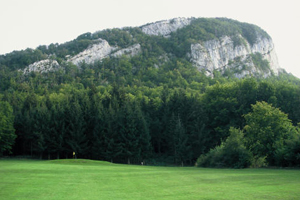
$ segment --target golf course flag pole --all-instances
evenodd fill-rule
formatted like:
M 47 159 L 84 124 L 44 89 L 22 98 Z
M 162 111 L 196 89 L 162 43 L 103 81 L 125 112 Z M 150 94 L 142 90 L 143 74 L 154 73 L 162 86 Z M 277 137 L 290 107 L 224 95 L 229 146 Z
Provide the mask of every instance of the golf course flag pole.
M 73 152 L 73 159 L 75 159 L 75 152 Z

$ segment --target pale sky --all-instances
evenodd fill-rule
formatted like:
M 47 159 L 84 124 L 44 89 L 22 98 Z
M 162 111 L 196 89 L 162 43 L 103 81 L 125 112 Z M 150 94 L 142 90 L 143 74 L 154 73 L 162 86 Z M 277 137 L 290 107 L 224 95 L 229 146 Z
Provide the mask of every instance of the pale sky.
M 79 35 L 86 32 L 93 32 L 109 28 L 133 27 L 157 21 L 179 17 L 225 17 L 257 25 L 269 33 L 273 40 L 279 61 L 280 66 L 289 72 L 300 78 L 300 0 L 146 0 L 86 0 L 82 1 L 76 0 L 0 0 L 0 54 L 8 53 L 14 50 L 20 50 L 28 48 L 35 48 L 40 45 L 48 45 L 52 43 L 63 43 L 74 39 Z

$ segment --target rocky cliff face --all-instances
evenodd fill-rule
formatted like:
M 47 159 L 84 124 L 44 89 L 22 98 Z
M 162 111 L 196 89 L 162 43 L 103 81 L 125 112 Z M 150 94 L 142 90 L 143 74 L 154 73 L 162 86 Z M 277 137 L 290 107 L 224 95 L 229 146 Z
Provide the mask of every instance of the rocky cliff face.
M 110 46 L 106 40 L 99 39 L 97 44 L 95 44 L 91 46 L 85 50 L 73 57 L 68 59 L 67 61 L 70 62 L 74 63 L 72 64 L 78 65 L 83 62 L 88 63 L 86 64 L 91 64 L 97 60 L 101 60 L 104 58 L 108 57 L 111 53 L 113 51 L 117 49 L 117 47 L 114 47 Z
M 276 76 L 280 68 L 278 62 L 273 43 L 271 39 L 269 38 L 258 37 L 257 41 L 251 46 L 241 35 L 238 35 L 239 41 L 244 41 L 240 44 L 236 45 L 233 38 L 228 36 L 224 36 L 219 39 L 210 40 L 202 43 L 196 43 L 191 45 L 191 50 L 190 59 L 193 64 L 200 70 L 204 69 L 207 73 L 207 75 L 211 75 L 214 70 L 218 70 L 222 72 L 226 69 L 230 68 L 236 70 L 235 76 L 240 78 L 251 74 L 255 74 L 259 73 L 265 76 L 269 76 L 273 72 Z M 257 53 L 263 54 L 263 58 L 269 61 L 270 65 L 270 70 L 267 71 L 257 68 L 253 62 L 251 55 Z
M 69 59 L 68 58 L 68 62 L 72 62 L 73 64 L 78 65 L 83 62 L 90 64 L 94 63 L 96 61 L 100 61 L 105 58 L 110 57 L 121 57 L 122 55 L 129 56 L 129 57 L 137 55 L 141 50 L 141 46 L 138 44 L 133 45 L 127 48 L 121 49 L 116 46 L 110 46 L 108 42 L 106 40 L 100 39 L 98 44 L 95 44 L 85 50 L 84 51 Z
M 141 54 L 141 48 L 140 44 L 135 44 L 133 45 L 123 49 L 121 49 L 115 52 L 110 55 L 112 57 L 122 57 L 123 55 L 131 57 L 138 55 L 140 52 Z
M 59 63 L 55 60 L 47 59 L 45 60 L 39 61 L 34 63 L 30 65 L 26 68 L 23 71 L 24 75 L 25 74 L 32 72 L 38 72 L 43 73 L 51 71 L 55 71 L 59 69 L 60 68 Z
M 166 37 L 166 36 L 170 35 L 171 32 L 175 32 L 177 29 L 182 28 L 190 24 L 192 20 L 193 19 L 187 18 L 174 18 L 176 19 L 166 20 L 165 20 L 157 22 L 142 26 L 141 28 L 144 33 L 150 35 L 161 35 Z
M 204 69 L 207 75 L 212 75 L 213 70 L 218 70 L 223 73 L 227 69 L 233 69 L 235 71 L 235 76 L 239 78 L 246 76 L 246 75 L 261 74 L 266 77 L 272 74 L 278 75 L 280 68 L 272 39 L 261 36 L 258 36 L 257 41 L 252 45 L 244 38 L 240 35 L 236 35 L 239 41 L 244 41 L 240 44 L 235 44 L 234 40 L 237 39 L 229 36 L 224 36 L 219 39 L 216 39 L 203 42 L 195 43 L 191 45 L 191 52 L 187 54 L 190 56 L 190 61 L 200 70 Z M 175 19 L 161 21 L 143 26 L 141 28 L 144 33 L 150 35 L 161 35 L 167 37 L 172 33 L 183 27 L 190 25 L 193 19 L 191 18 L 177 18 Z M 263 54 L 263 59 L 266 59 L 270 65 L 270 70 L 264 70 L 257 68 L 253 62 L 251 55 L 257 53 Z
M 82 63 L 84 62 L 87 64 L 92 64 L 96 61 L 100 61 L 105 58 L 110 57 L 120 57 L 124 55 L 130 57 L 134 56 L 140 53 L 141 52 L 141 48 L 140 44 L 136 44 L 123 49 L 117 48 L 119 47 L 110 46 L 106 40 L 99 39 L 99 43 L 98 43 L 91 46 L 85 50 L 78 54 L 73 57 L 67 59 L 67 62 L 71 62 L 76 65 L 78 66 Z M 40 61 L 39 61 L 32 64 L 27 67 L 22 71 L 25 73 L 29 73 L 33 71 L 42 73 L 56 70 L 61 67 L 60 66 L 57 61 L 48 59 Z

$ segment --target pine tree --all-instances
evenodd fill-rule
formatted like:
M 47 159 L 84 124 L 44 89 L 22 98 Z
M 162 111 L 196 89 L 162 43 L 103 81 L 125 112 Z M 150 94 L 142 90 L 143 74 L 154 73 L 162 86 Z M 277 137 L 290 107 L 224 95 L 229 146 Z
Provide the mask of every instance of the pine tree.
M 132 107 L 129 102 L 125 102 L 125 103 L 121 110 L 121 119 L 120 126 L 121 124 L 120 134 L 123 152 L 123 157 L 127 158 L 127 163 L 129 164 L 131 163 L 131 159 L 140 157 L 140 150 L 138 147 L 139 140 L 138 136 L 137 123 L 136 117 L 133 112 Z
M 107 119 L 105 117 L 104 109 L 101 102 L 96 106 L 95 104 L 95 119 L 93 128 L 92 133 L 92 137 L 90 142 L 92 147 L 92 157 L 95 159 L 105 160 L 105 157 L 104 153 L 106 148 L 105 137 L 104 138 L 105 130 L 105 124 Z
M 66 123 L 66 136 L 67 154 L 68 152 L 70 156 L 72 152 L 75 152 L 76 156 L 78 155 L 82 157 L 83 157 L 88 149 L 88 142 L 85 134 L 86 124 L 83 117 L 83 113 L 78 101 L 79 100 L 73 99 L 71 103 L 67 106 L 65 111 Z
M 51 115 L 51 119 L 49 123 L 51 128 L 51 130 L 46 136 L 46 141 L 48 144 L 48 152 L 50 153 L 54 153 L 56 154 L 56 158 L 59 159 L 61 154 L 65 149 L 66 125 L 64 114 L 65 114 L 64 109 L 61 105 L 55 105 L 57 106 L 52 106 L 50 111 Z
M 0 156 L 3 155 L 4 152 L 11 152 L 12 146 L 14 144 L 16 136 L 15 134 L 15 130 L 13 126 L 14 120 L 13 112 L 12 107 L 8 104 L 10 103 L 0 101 Z
M 50 125 L 50 117 L 49 112 L 47 108 L 43 103 L 42 105 L 38 105 L 34 110 L 33 122 L 32 124 L 33 128 L 32 132 L 33 136 L 33 151 L 40 155 L 40 159 L 42 159 L 43 152 L 47 149 L 47 146 L 48 144 L 45 139 L 51 132 L 52 127 L 48 126 Z
M 123 151 L 122 146 L 121 139 L 119 134 L 120 130 L 120 121 L 121 121 L 118 104 L 116 101 L 112 101 L 107 109 L 104 110 L 103 116 L 104 120 L 103 141 L 103 146 L 104 144 L 103 151 L 103 155 L 105 159 L 111 162 L 112 162 L 121 155 Z
M 151 138 L 149 130 L 149 128 L 145 119 L 142 112 L 139 107 L 136 107 L 135 110 L 135 116 L 137 116 L 138 123 L 137 125 L 137 129 L 139 133 L 139 143 L 140 155 L 140 159 L 145 165 L 146 163 L 146 159 L 148 159 L 152 154 L 152 150 L 153 148 L 151 142 Z
M 190 149 L 191 151 L 191 147 L 188 143 L 188 139 L 185 128 L 179 116 L 174 117 L 174 115 L 172 115 L 171 121 L 172 132 L 170 129 L 171 134 L 171 138 L 173 155 L 175 163 L 179 163 L 178 162 L 183 166 L 185 161 L 191 159 L 191 154 Z

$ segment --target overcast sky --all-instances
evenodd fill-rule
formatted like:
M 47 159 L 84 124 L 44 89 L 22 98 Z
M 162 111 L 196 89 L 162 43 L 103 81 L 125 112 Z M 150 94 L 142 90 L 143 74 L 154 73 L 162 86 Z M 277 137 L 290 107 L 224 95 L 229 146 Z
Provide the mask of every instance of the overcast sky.
M 186 0 L 86 0 L 82 1 L 76 0 L 0 0 L 0 54 L 8 53 L 14 50 L 20 50 L 28 48 L 35 48 L 40 45 L 48 45 L 52 43 L 63 43 L 74 39 L 79 35 L 86 32 L 92 32 L 109 28 L 119 28 L 127 26 L 137 26 L 156 21 L 178 17 L 225 17 L 248 23 L 256 24 L 269 33 L 273 40 L 281 67 L 300 78 L 300 0 Z

